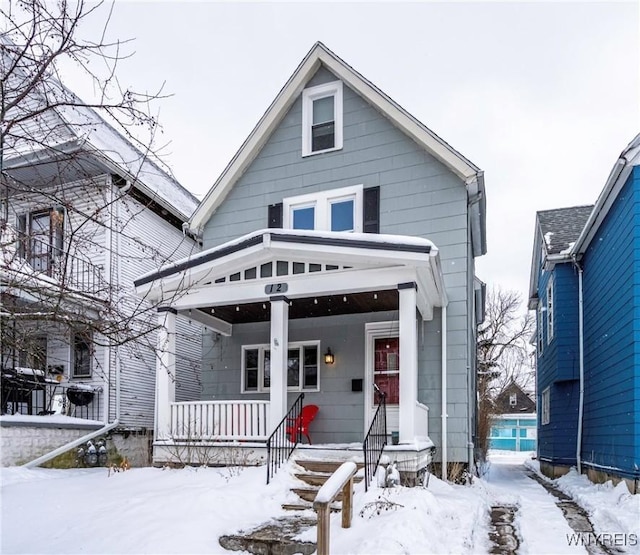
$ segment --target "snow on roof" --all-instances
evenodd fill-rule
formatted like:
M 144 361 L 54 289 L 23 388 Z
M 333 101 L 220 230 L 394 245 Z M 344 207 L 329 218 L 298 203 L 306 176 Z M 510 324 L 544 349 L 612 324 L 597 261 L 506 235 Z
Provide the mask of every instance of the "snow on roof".
M 273 228 L 259 230 L 234 239 L 222 244 L 200 252 L 177 261 L 166 264 L 157 269 L 141 275 L 133 282 L 137 285 L 149 281 L 150 277 L 181 271 L 187 263 L 190 267 L 199 265 L 199 261 L 206 261 L 210 259 L 212 254 L 216 252 L 225 252 L 229 249 L 247 242 L 254 238 L 267 234 L 288 235 L 295 237 L 311 237 L 329 239 L 337 239 L 354 242 L 354 246 L 363 241 L 369 243 L 378 244 L 382 247 L 386 245 L 403 245 L 413 247 L 420 250 L 427 250 L 431 256 L 436 257 L 440 251 L 432 241 L 421 237 L 385 234 L 359 233 L 351 233 L 311 230 L 305 230 Z
M 154 160 L 151 153 L 143 153 L 118 131 L 104 120 L 95 110 L 86 106 L 74 106 L 58 108 L 60 115 L 86 143 L 128 173 L 136 181 L 148 189 L 147 193 L 151 193 L 150 197 L 158 196 L 154 200 L 158 201 L 184 220 L 188 219 L 199 203 L 198 199 L 183 187 L 170 173 L 168 168 L 164 169 Z
M 545 242 L 548 254 L 559 254 L 563 252 L 567 252 L 575 242 L 583 229 L 586 222 L 593 209 L 593 205 L 573 207 L 539 211 L 537 215 L 541 232 Z
M 183 221 L 187 220 L 195 210 L 199 203 L 198 199 L 183 187 L 172 175 L 170 169 L 163 165 L 149 153 L 144 152 L 135 146 L 135 139 L 126 136 L 126 129 L 120 131 L 107 122 L 96 110 L 90 107 L 52 74 L 48 75 L 13 108 L 12 116 L 22 120 L 6 138 L 5 162 L 12 158 L 18 159 L 31 154 L 41 155 L 51 150 L 63 150 L 62 145 L 88 150 L 98 154 L 110 165 L 115 166 L 114 173 L 122 172 L 126 178 L 131 179 L 136 187 Z M 6 94 L 15 96 L 22 93 L 21 85 L 33 71 L 33 62 L 23 56 L 7 77 L 10 81 Z M 20 53 L 20 47 L 13 43 L 10 38 L 0 36 L 1 51 L 0 64 L 5 70 Z M 36 117 L 32 116 L 44 108 L 44 113 Z

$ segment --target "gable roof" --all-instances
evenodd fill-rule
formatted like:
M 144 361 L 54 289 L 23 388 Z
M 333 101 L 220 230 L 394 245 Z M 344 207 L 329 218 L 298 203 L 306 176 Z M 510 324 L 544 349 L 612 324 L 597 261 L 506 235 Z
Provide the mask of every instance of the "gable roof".
M 474 223 L 474 251 L 478 254 L 486 254 L 486 241 L 484 175 L 481 170 L 409 113 L 320 42 L 317 42 L 304 58 L 207 194 L 188 222 L 193 233 L 198 233 L 223 201 L 230 190 L 258 154 L 272 133 L 285 116 L 298 97 L 308 81 L 312 78 L 321 66 L 325 67 L 352 89 L 364 98 L 405 133 L 458 176 L 467 186 L 470 198 L 477 201 L 471 205 L 475 212 Z
M 531 398 L 519 385 L 512 381 L 496 398 L 495 403 L 495 409 L 497 414 L 534 413 L 536 412 L 536 404 Z M 511 395 L 515 395 L 516 404 L 512 405 L 511 401 Z
M 573 247 L 572 252 L 578 256 L 584 253 L 590 242 L 609 211 L 618 195 L 624 186 L 631 172 L 635 166 L 640 166 L 640 133 L 622 151 L 612 169 L 602 191 L 597 200 L 594 208 L 591 213 Z
M 545 246 L 547 254 L 559 254 L 567 252 L 572 248 L 584 227 L 587 220 L 593 209 L 593 205 L 571 207 L 547 210 L 537 212 L 538 222 L 540 234 L 544 239 Z
M 181 220 L 186 221 L 198 205 L 198 199 L 188 191 L 171 175 L 170 170 L 154 160 L 151 153 L 142 151 L 128 138 L 106 121 L 95 109 L 91 108 L 53 75 L 47 75 L 42 82 L 15 106 L 18 119 L 37 112 L 44 106 L 54 105 L 36 118 L 29 117 L 15 127 L 19 128 L 14 135 L 22 139 L 23 146 L 9 135 L 5 144 L 4 170 L 22 168 L 47 160 L 84 152 L 88 153 L 99 161 L 110 171 L 132 182 L 133 186 Z M 19 53 L 19 47 L 7 37 L 1 37 L 0 42 L 0 65 L 7 71 L 11 68 L 8 79 L 13 79 L 7 94 L 21 95 L 21 81 L 28 81 L 29 71 L 33 69 L 31 60 L 11 66 L 14 57 Z
M 593 209 L 593 205 L 578 206 L 540 211 L 536 212 L 536 220 L 530 277 L 529 300 L 529 309 L 537 307 L 538 270 L 542 261 L 542 251 L 544 245 L 544 262 L 552 264 L 570 259 L 572 250 Z

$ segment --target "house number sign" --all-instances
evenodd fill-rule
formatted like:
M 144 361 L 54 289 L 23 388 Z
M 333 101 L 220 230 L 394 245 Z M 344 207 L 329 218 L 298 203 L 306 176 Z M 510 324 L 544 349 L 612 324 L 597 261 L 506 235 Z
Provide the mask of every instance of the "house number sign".
M 274 283 L 272 284 L 267 284 L 265 287 L 265 293 L 268 295 L 279 294 L 283 294 L 287 292 L 288 288 L 288 283 Z

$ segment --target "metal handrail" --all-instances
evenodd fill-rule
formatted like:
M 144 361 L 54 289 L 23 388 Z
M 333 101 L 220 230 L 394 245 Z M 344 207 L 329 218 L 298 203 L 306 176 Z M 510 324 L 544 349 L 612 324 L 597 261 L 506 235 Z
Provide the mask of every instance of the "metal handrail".
M 105 286 L 102 277 L 102 268 L 79 256 L 71 254 L 47 241 L 42 240 L 37 237 L 28 235 L 21 231 L 16 231 L 18 246 L 17 255 L 23 259 L 36 271 L 59 281 L 71 289 L 88 293 L 97 293 Z
M 297 421 L 301 413 L 303 405 L 304 393 L 301 393 L 295 401 L 285 416 L 267 440 L 267 485 L 283 463 L 287 461 L 301 439 L 301 431 L 298 426 L 296 432 L 294 442 L 287 440 L 287 433 L 288 423 Z
M 381 458 L 383 450 L 387 443 L 386 401 L 386 395 L 374 383 L 374 389 L 379 395 L 379 403 L 368 431 L 364 439 L 363 443 L 365 478 L 365 491 L 367 491 Z
M 0 414 L 18 414 L 39 416 L 56 415 L 64 415 L 87 420 L 102 420 L 101 387 L 92 387 L 66 382 L 60 383 L 56 380 L 45 376 L 44 371 L 31 370 L 31 374 L 25 374 L 23 369 L 3 369 L 1 373 L 0 402 Z

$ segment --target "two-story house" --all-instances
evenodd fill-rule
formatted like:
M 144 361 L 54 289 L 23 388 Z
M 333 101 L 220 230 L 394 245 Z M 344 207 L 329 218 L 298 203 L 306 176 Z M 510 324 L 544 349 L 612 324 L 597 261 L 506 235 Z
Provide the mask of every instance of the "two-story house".
M 158 376 L 155 462 L 171 459 L 172 447 L 190 438 L 224 441 L 250 441 L 257 454 L 302 393 L 304 403 L 320 407 L 310 429 L 314 443 L 360 449 L 385 393 L 387 442 L 408 473 L 419 472 L 432 457 L 433 447 L 446 476 L 448 462 L 472 465 L 475 421 L 475 325 L 482 319 L 481 292 L 474 284 L 475 258 L 486 253 L 484 173 L 322 44 L 318 42 L 307 54 L 190 219 L 189 230 L 203 239 L 203 252 L 137 278 L 136 291 L 163 306 L 158 318 L 163 328 Z M 175 316 L 195 313 L 209 327 L 203 343 L 203 394 L 191 404 L 176 402 L 173 379 Z
M 181 228 L 199 202 L 165 170 L 109 124 L 94 110 L 82 105 L 73 93 L 52 78 L 46 83 L 68 99 L 67 105 L 49 106 L 45 88 L 34 88 L 6 118 L 14 117 L 15 110 L 30 111 L 38 117 L 15 116 L 15 121 L 26 120 L 3 137 L 0 259 L 2 408 L 2 465 L 29 463 L 90 437 L 109 433 L 120 451 L 133 465 L 149 462 L 149 440 L 154 423 L 156 348 L 155 315 L 152 303 L 140 299 L 131 292 L 134 277 L 164 262 L 188 256 L 200 250 L 199 244 Z M 180 399 L 187 399 L 199 394 L 199 371 L 201 360 L 201 327 L 186 319 L 180 321 Z M 11 94 L 20 95 L 19 67 L 10 75 L 17 83 Z
M 537 213 L 531 276 L 529 308 L 537 310 L 537 383 L 539 415 L 538 428 L 538 453 L 542 471 L 551 476 L 561 475 L 574 465 L 595 481 L 627 479 L 632 491 L 637 491 L 640 465 L 640 376 L 638 358 L 640 353 L 638 280 L 640 276 L 638 249 L 640 242 L 640 217 L 638 198 L 640 191 L 640 135 L 624 149 L 615 164 L 595 205 L 544 211 Z

